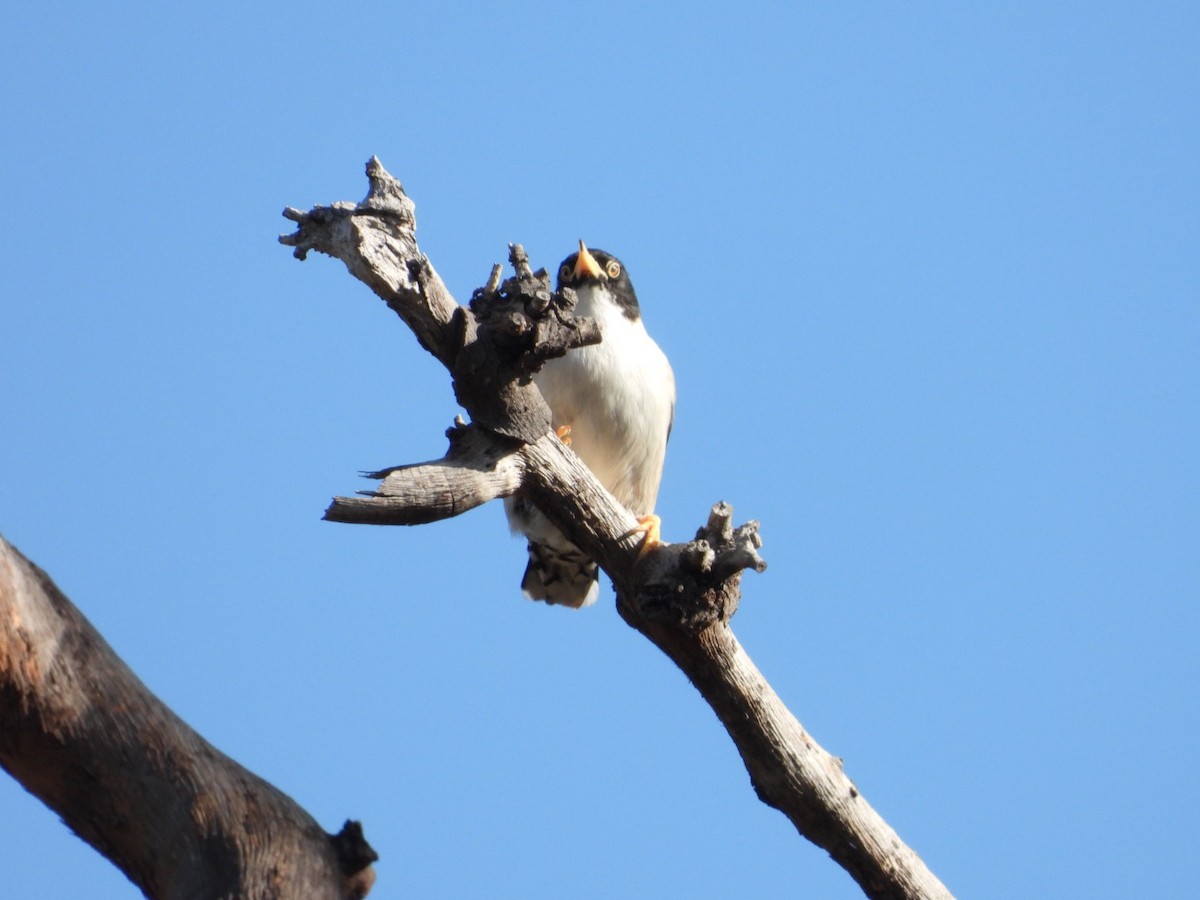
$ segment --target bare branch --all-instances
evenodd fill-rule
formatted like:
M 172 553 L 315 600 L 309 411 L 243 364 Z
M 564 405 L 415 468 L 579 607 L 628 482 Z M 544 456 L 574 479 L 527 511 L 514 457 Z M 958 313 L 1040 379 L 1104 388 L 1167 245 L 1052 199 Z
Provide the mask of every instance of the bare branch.
M 459 307 L 434 269 L 418 250 L 415 237 L 415 206 L 398 183 L 374 156 L 366 166 L 370 186 L 367 196 L 357 206 L 342 202 L 304 212 L 289 207 L 283 214 L 299 226 L 295 234 L 279 236 L 280 243 L 294 247 L 294 256 L 302 260 L 313 250 L 342 260 L 352 274 L 379 295 L 409 325 L 423 347 L 449 366 L 457 349 L 454 321 Z
M 342 202 L 304 212 L 289 208 L 283 214 L 298 225 L 297 232 L 278 238 L 302 260 L 311 249 L 343 260 L 349 271 L 377 294 L 412 328 L 420 343 L 451 371 L 457 401 L 471 413 L 473 422 L 498 433 L 530 442 L 549 430 L 550 412 L 528 377 L 544 360 L 601 339 L 596 323 L 572 316 L 573 296 L 551 293 L 547 273 L 530 271 L 519 244 L 510 250 L 519 274 L 495 290 L 491 281 L 473 297 L 470 309 L 457 305 L 415 240 L 415 208 L 398 181 L 373 157 L 366 167 L 371 190 L 357 207 Z
M 511 244 L 509 258 L 516 275 L 501 284 L 496 269 L 465 310 L 456 311 L 457 345 L 440 338 L 435 352 L 454 376 L 456 397 L 474 421 L 442 461 L 387 470 L 380 491 L 355 501 L 339 497 L 325 515 L 343 521 L 406 525 L 456 514 L 494 497 L 520 490 L 614 580 L 619 614 L 678 664 L 712 707 L 735 741 L 761 800 L 783 811 L 805 837 L 829 851 L 872 898 L 949 898 L 949 892 L 862 798 L 836 761 L 810 738 L 751 662 L 728 626 L 738 606 L 742 570 L 765 570 L 757 522 L 733 527 L 731 506 L 717 503 L 694 541 L 639 554 L 634 518 L 603 488 L 583 463 L 550 432 L 548 412 L 528 377 L 547 359 L 599 339 L 594 322 L 573 318 L 573 294 L 551 292 L 545 270 L 533 271 L 522 245 Z M 391 218 L 404 219 L 405 228 L 386 254 L 346 260 L 342 253 L 359 253 L 351 241 L 336 247 L 349 269 L 389 302 L 396 293 L 378 289 L 388 279 L 370 271 L 376 258 L 404 261 L 409 270 L 424 271 L 428 264 L 412 238 L 416 224 L 389 208 L 377 232 L 386 239 Z M 328 245 L 308 236 L 315 214 L 287 214 L 302 226 L 286 243 L 302 248 Z M 372 190 L 391 177 L 373 159 Z M 404 193 L 394 179 L 387 196 Z M 368 215 L 361 203 L 353 215 Z
M 879 900 L 943 900 L 952 896 L 947 889 L 870 805 L 843 771 L 843 761 L 829 754 L 803 728 L 756 667 L 724 621 L 692 634 L 658 625 L 638 628 L 677 663 L 721 720 L 735 742 L 760 800 L 784 813 L 802 835 L 828 852 L 858 883 L 867 896 Z
M 204 741 L 144 686 L 46 575 L 0 537 L 0 765 L 59 814 L 76 833 L 114 863 L 150 898 L 180 898 L 289 896 L 336 899 L 364 896 L 374 876 L 369 864 L 376 858 L 356 823 L 347 823 L 339 835 L 328 835 L 293 800 Z
M 488 501 L 514 493 L 523 480 L 523 459 L 517 451 L 520 445 L 510 439 L 458 421 L 447 433 L 452 447 L 443 459 L 420 464 L 400 466 L 366 475 L 382 482 L 376 491 L 364 492 L 365 497 L 335 497 L 323 518 L 332 521 L 361 524 L 416 525 L 456 516 Z

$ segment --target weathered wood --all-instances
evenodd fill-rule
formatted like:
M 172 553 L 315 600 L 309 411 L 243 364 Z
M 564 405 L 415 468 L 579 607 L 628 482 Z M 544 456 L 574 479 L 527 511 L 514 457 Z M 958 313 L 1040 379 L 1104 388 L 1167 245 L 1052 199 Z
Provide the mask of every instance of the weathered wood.
M 757 522 L 733 529 L 728 506 L 719 503 L 693 541 L 640 554 L 632 516 L 610 496 L 583 463 L 539 422 L 526 374 L 563 349 L 588 326 L 572 320 L 570 296 L 546 296 L 519 245 L 513 245 L 509 259 L 518 275 L 500 287 L 496 270 L 470 304 L 449 318 L 459 323 L 456 346 L 446 346 L 441 314 L 418 302 L 397 311 L 455 378 L 456 396 L 473 418 L 478 451 L 511 461 L 502 477 L 448 455 L 445 461 L 392 470 L 393 488 L 355 501 L 339 497 L 330 508 L 339 521 L 403 525 L 453 515 L 493 496 L 521 491 L 608 574 L 617 589 L 617 608 L 626 622 L 649 638 L 685 672 L 731 734 L 761 799 L 786 814 L 803 836 L 827 850 L 872 898 L 948 898 L 949 892 L 863 798 L 843 772 L 841 763 L 813 741 L 759 672 L 728 627 L 740 599 L 740 573 L 746 569 L 763 570 Z M 390 269 L 423 270 L 429 265 L 414 241 L 415 219 L 389 249 L 366 259 L 358 248 L 390 242 L 391 219 L 380 221 L 375 241 L 352 240 L 327 224 L 337 216 L 327 208 L 305 214 L 288 211 L 300 230 L 280 240 L 298 248 L 312 247 L 339 258 L 395 310 L 407 295 L 389 288 L 395 278 L 372 268 L 382 258 Z M 411 212 L 399 184 L 373 158 L 368 170 L 372 191 Z M 370 205 L 365 201 L 353 210 L 357 228 L 369 227 Z M 560 327 L 540 330 L 549 309 Z M 524 306 L 494 306 L 520 296 Z M 455 501 L 445 493 L 461 489 L 466 493 Z
M 119 867 L 147 896 L 164 900 L 201 900 L 214 897 L 345 898 L 364 896 L 374 876 L 369 864 L 376 858 L 352 822 L 337 836 L 328 835 L 293 800 L 210 745 L 153 695 L 44 573 L 0 537 L 0 765 L 62 817 L 76 833 Z
M 723 620 L 693 635 L 674 628 L 632 622 L 682 669 L 721 720 L 737 747 L 761 801 L 783 812 L 803 836 L 824 849 L 855 879 L 868 897 L 907 900 L 911 898 L 951 898 L 948 890 L 865 799 L 844 772 L 842 760 L 831 755 L 810 736 L 771 687 Z
M 361 497 L 335 497 L 324 515 L 326 520 L 358 524 L 416 525 L 453 517 L 494 499 L 512 494 L 522 484 L 524 459 L 517 451 L 520 445 L 489 431 L 460 422 L 448 432 L 452 448 L 442 459 L 366 474 L 382 482 L 376 490 L 363 492 Z
M 383 299 L 411 328 L 422 346 L 445 364 L 451 365 L 455 348 L 454 320 L 458 307 L 431 264 L 418 250 L 415 237 L 415 206 L 403 191 L 402 185 L 386 172 L 375 157 L 366 164 L 370 191 L 360 204 L 339 203 L 305 212 L 288 207 L 283 214 L 301 227 L 294 235 L 281 237 L 281 242 L 294 247 L 294 255 L 302 261 L 312 249 L 343 260 L 350 272 Z

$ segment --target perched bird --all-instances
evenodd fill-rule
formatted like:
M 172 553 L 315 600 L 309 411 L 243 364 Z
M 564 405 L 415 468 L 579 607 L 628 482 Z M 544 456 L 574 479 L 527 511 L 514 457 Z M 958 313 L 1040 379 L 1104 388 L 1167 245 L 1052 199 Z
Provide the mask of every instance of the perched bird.
M 661 479 L 666 446 L 672 423 L 676 391 L 673 373 L 666 356 L 645 330 L 634 288 L 622 263 L 606 252 L 588 249 L 581 239 L 578 252 L 566 258 L 558 269 L 558 287 L 573 287 L 578 299 L 575 314 L 596 319 L 602 332 L 601 343 L 572 350 L 563 357 L 548 361 L 533 378 L 551 410 L 554 427 L 611 494 L 640 520 L 648 542 L 658 540 L 658 519 L 652 515 Z M 578 608 L 594 601 L 598 595 L 598 566 L 578 549 L 527 500 L 519 496 L 505 499 L 506 511 L 512 529 L 528 537 L 529 560 L 521 586 L 527 598 Z

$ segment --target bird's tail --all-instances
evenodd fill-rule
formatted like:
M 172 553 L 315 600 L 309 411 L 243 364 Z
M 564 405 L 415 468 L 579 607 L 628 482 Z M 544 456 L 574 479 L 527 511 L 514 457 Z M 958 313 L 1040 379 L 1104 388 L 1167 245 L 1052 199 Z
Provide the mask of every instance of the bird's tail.
M 576 608 L 588 605 L 595 601 L 599 593 L 597 564 L 574 547 L 562 549 L 531 541 L 528 545 L 529 560 L 521 585 L 523 593 L 529 599 Z

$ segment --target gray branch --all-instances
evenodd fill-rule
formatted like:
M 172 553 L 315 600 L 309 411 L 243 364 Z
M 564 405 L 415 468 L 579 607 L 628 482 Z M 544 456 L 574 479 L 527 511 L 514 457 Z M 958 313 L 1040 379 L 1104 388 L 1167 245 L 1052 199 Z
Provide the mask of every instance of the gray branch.
M 473 421 L 451 430 L 451 448 L 443 460 L 376 473 L 382 485 L 364 498 L 336 497 L 325 516 L 338 521 L 377 524 L 416 524 L 455 515 L 490 499 L 521 491 L 606 571 L 616 585 L 618 613 L 678 664 L 719 717 L 739 749 L 760 799 L 786 814 L 803 836 L 827 850 L 872 898 L 948 898 L 951 894 L 869 805 L 843 771 L 841 763 L 812 740 L 750 660 L 728 625 L 739 603 L 741 572 L 765 569 L 757 522 L 733 527 L 731 507 L 717 503 L 694 540 L 639 555 L 633 517 L 603 488 L 583 463 L 550 432 L 548 410 L 528 377 L 547 359 L 600 338 L 594 323 L 573 317 L 574 296 L 551 292 L 545 271 L 533 271 L 520 244 L 509 247 L 514 276 L 502 282 L 496 269 L 466 307 L 455 304 L 416 245 L 413 206 L 397 183 L 374 158 L 368 165 L 370 192 L 362 204 L 284 212 L 300 229 L 280 239 L 301 257 L 311 248 L 338 258 L 408 323 L 422 344 L 449 368 L 457 398 Z
M 325 514 L 326 520 L 361 524 L 412 525 L 423 524 L 459 515 L 488 501 L 514 493 L 522 483 L 524 461 L 517 443 L 488 431 L 467 425 L 460 418 L 448 432 L 452 447 L 444 458 L 424 463 L 396 467 L 366 475 L 381 481 L 379 487 L 358 497 L 339 497 L 334 499 Z

